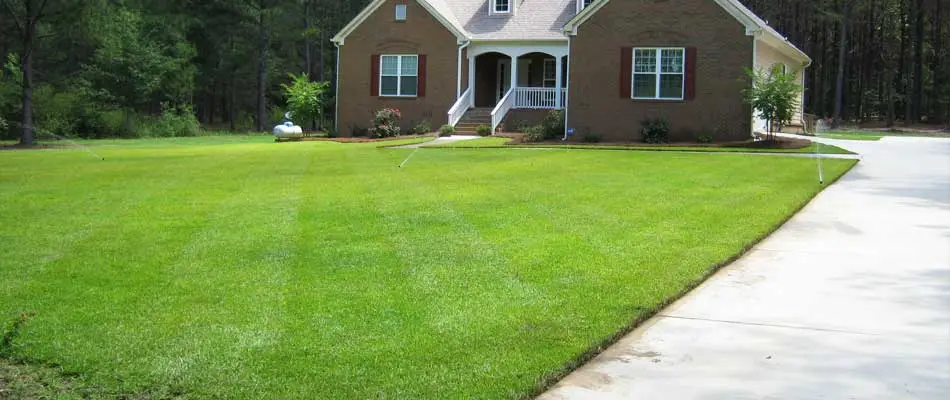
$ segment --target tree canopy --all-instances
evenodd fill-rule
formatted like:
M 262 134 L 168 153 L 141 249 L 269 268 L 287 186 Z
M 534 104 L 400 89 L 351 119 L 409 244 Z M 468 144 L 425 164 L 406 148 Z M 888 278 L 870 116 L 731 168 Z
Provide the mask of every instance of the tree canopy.
M 289 103 L 281 84 L 292 84 L 288 74 L 334 85 L 335 48 L 328 40 L 367 4 L 369 0 L 0 0 L 0 54 L 6 62 L 0 82 L 0 114 L 11 126 L 0 130 L 0 137 L 13 138 L 41 129 L 57 134 L 96 137 L 135 134 L 135 125 L 167 114 L 167 109 L 188 110 L 206 129 L 261 130 L 279 121 Z M 823 117 L 837 116 L 846 121 L 879 121 L 886 123 L 950 122 L 950 67 L 946 62 L 950 53 L 950 6 L 946 0 L 743 0 L 751 8 L 815 60 L 806 74 L 806 112 Z M 330 96 L 321 107 L 331 111 L 333 100 Z M 332 118 L 332 112 L 323 112 L 320 118 Z

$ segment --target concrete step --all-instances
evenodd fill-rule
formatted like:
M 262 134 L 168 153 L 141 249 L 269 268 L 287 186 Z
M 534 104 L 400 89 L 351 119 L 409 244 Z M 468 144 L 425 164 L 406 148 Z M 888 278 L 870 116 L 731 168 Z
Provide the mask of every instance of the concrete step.
M 483 125 L 490 126 L 490 123 L 482 124 L 460 123 L 456 125 L 456 130 L 469 130 L 473 131 L 477 130 L 478 127 Z

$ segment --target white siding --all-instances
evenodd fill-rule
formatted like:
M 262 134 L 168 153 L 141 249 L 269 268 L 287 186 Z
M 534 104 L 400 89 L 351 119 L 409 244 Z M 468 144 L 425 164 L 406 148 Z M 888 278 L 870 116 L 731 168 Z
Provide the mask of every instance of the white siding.
M 757 70 L 767 70 L 776 64 L 784 64 L 788 67 L 788 71 L 793 71 L 796 75 L 796 82 L 802 85 L 803 69 L 801 64 L 790 57 L 783 54 L 773 47 L 758 39 L 756 45 L 756 53 L 754 67 Z M 804 97 L 804 89 L 799 95 L 799 107 L 793 118 L 793 124 L 800 124 L 804 125 L 802 115 L 802 109 Z M 765 131 L 766 122 L 756 117 L 754 118 L 753 129 L 757 131 Z

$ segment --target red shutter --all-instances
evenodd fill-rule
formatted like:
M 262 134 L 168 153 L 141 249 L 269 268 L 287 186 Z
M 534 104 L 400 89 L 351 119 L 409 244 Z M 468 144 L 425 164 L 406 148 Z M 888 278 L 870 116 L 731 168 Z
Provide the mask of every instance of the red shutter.
M 371 56 L 371 96 L 379 96 L 380 88 L 379 89 L 380 75 L 380 55 L 375 54 Z
M 424 97 L 426 94 L 426 55 L 419 54 L 418 57 L 418 92 L 417 97 Z
M 689 101 L 695 99 L 696 91 L 696 72 L 697 52 L 695 47 L 687 47 L 685 57 L 685 99 Z
M 631 99 L 632 74 L 632 47 L 625 47 L 621 49 L 620 78 L 619 85 L 620 97 L 622 98 Z

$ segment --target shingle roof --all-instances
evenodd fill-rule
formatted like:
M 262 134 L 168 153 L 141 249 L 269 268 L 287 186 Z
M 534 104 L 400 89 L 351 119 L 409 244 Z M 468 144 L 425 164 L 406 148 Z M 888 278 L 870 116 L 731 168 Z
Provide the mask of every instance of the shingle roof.
M 452 11 L 455 17 L 474 40 L 567 40 L 561 28 L 576 14 L 576 0 L 521 0 L 515 13 L 511 14 L 490 15 L 488 10 L 489 0 L 435 0 L 445 2 Z

